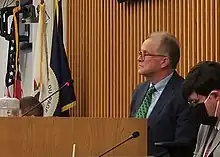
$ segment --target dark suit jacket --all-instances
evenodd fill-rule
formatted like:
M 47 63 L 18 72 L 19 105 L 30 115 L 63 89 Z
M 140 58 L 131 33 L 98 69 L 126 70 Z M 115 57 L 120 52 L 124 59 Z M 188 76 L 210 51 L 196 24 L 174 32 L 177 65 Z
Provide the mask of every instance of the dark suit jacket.
M 175 72 L 171 78 L 164 89 L 148 119 L 148 155 L 159 156 L 169 156 L 167 150 L 163 148 L 157 147 L 155 146 L 155 142 L 164 142 L 169 141 L 167 142 L 174 141 L 184 143 L 188 143 L 192 144 L 192 137 L 195 141 L 197 134 L 196 128 L 194 129 L 191 127 L 186 127 L 188 122 L 187 116 L 189 112 L 189 106 L 186 100 L 182 96 L 181 86 L 184 79 Z M 149 87 L 149 82 L 145 82 L 137 86 L 136 90 L 133 92 L 133 96 L 131 104 L 130 117 L 134 117 L 141 104 L 146 93 Z M 190 128 L 193 133 L 188 132 L 185 128 Z

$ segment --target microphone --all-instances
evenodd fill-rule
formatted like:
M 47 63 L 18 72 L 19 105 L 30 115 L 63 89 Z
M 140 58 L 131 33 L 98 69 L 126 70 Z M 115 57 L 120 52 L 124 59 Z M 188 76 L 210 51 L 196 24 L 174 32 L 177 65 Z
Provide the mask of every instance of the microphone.
M 118 147 L 128 141 L 134 138 L 136 138 L 140 136 L 140 133 L 137 131 L 136 131 L 132 133 L 128 138 L 121 142 L 116 145 L 110 149 L 106 151 L 100 155 L 98 156 L 100 157 L 104 156 L 104 155 Z
M 66 83 L 59 88 L 59 89 L 52 93 L 40 102 L 38 103 L 34 106 L 28 110 L 23 114 L 22 114 L 21 118 L 22 117 L 26 115 L 40 105 L 47 100 L 52 96 L 56 94 L 56 93 L 60 91 L 65 87 L 69 87 L 73 82 L 73 80 L 67 82 Z

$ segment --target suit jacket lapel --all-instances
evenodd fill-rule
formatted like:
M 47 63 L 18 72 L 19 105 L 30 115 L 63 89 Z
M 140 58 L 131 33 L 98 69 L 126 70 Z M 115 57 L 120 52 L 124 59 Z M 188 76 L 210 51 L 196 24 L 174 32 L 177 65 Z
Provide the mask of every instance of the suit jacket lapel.
M 147 81 L 143 88 L 139 91 L 138 96 L 136 101 L 136 105 L 137 104 L 135 109 L 134 114 L 136 114 L 142 103 L 146 93 L 148 91 L 150 83 L 148 82 Z
M 160 96 L 160 97 L 157 102 L 153 110 L 148 119 L 148 124 L 149 122 L 150 126 L 153 121 L 155 122 L 156 116 L 157 118 L 159 114 L 165 106 L 165 104 L 169 104 L 171 100 L 172 100 L 174 95 L 174 92 L 175 82 L 176 84 L 175 80 L 177 76 L 175 75 L 178 75 L 174 72 L 173 76 L 171 78 L 164 89 Z
M 210 155 L 218 145 L 220 142 L 220 132 L 219 130 L 214 138 L 214 140 L 210 149 L 209 154 Z M 213 138 L 213 137 L 212 136 L 212 138 Z M 211 140 L 211 139 L 210 138 L 210 140 Z
M 198 151 L 198 154 L 203 154 L 203 152 L 205 148 L 208 134 L 210 130 L 210 126 L 209 125 L 205 125 L 201 124 L 198 134 L 197 141 L 196 151 Z M 209 138 L 208 140 L 207 144 L 209 142 Z

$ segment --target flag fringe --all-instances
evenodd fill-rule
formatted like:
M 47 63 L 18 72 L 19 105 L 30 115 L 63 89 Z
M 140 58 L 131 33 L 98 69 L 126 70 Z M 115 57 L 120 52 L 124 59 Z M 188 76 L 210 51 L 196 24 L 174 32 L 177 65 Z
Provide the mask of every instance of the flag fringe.
M 76 105 L 76 101 L 73 102 L 62 107 L 61 112 L 64 112 L 70 109 L 74 106 Z

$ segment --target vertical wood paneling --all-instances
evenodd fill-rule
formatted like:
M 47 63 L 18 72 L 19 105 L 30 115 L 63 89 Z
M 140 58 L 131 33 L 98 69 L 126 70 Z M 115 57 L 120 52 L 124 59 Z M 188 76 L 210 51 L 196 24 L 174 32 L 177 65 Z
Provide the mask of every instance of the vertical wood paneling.
M 177 69 L 182 76 L 186 75 L 190 68 L 200 61 L 205 60 L 220 60 L 220 21 L 220 0 L 142 0 L 135 2 L 128 2 L 119 4 L 116 0 L 95 0 L 91 1 L 85 0 L 68 0 L 68 6 L 66 11 L 68 12 L 67 33 L 67 50 L 76 90 L 77 102 L 73 111 L 75 116 L 104 117 L 127 117 L 133 89 L 139 83 L 144 79 L 137 74 L 137 54 L 142 42 L 146 39 L 149 34 L 155 31 L 166 31 L 176 36 L 180 43 L 181 49 L 181 57 L 179 65 Z

